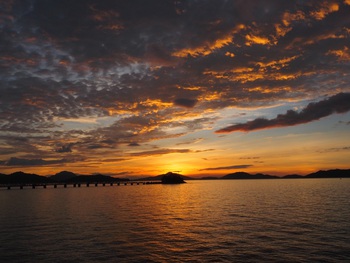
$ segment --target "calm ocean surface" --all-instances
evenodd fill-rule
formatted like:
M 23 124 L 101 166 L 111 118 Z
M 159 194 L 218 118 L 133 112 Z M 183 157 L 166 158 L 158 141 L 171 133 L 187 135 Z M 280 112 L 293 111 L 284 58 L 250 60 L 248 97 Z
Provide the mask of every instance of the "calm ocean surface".
M 237 180 L 189 181 L 182 185 L 145 185 L 68 188 L 26 189 L 0 190 L 0 262 L 341 262 L 350 262 L 350 179 L 287 179 L 283 180 Z

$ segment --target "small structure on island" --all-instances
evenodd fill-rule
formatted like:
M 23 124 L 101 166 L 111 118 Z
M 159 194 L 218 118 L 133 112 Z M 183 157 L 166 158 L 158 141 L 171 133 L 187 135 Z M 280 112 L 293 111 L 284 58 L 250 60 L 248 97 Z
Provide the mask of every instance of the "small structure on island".
M 181 175 L 176 173 L 169 172 L 166 174 L 164 174 L 161 180 L 162 182 L 162 184 L 177 184 L 186 183 L 183 179 Z

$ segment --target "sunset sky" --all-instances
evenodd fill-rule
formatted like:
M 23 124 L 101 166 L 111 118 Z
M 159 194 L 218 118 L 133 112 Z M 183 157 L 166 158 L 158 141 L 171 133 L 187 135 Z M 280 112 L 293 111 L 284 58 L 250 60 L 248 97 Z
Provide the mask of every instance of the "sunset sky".
M 146 0 L 0 0 L 0 172 L 6 174 L 19 171 L 48 175 L 64 170 L 85 174 L 100 173 L 129 178 L 146 175 L 157 175 L 170 171 L 192 176 L 223 175 L 239 171 L 280 175 L 295 173 L 305 174 L 322 169 L 350 168 L 350 0 L 333 1 L 307 0 L 284 1 L 278 0 L 239 0 L 235 1 L 219 0 Z

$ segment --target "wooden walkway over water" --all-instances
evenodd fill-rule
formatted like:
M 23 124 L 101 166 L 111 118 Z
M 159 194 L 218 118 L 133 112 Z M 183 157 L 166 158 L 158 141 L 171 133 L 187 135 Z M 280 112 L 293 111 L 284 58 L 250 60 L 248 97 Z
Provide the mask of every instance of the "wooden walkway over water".
M 110 186 L 122 186 L 143 185 L 160 184 L 163 182 L 159 181 L 124 181 L 120 182 L 99 182 L 93 183 L 89 182 L 81 183 L 43 183 L 21 184 L 4 184 L 0 185 L 0 189 L 9 189 L 7 190 L 15 189 L 19 189 L 30 188 L 34 189 L 39 188 L 71 188 L 90 187 L 94 187 L 103 186 L 101 187 Z

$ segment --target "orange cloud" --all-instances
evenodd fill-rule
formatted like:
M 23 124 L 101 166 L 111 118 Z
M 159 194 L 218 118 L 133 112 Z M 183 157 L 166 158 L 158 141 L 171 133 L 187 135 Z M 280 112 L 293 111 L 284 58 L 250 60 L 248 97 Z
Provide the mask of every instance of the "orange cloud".
M 327 52 L 327 55 L 332 55 L 336 56 L 342 61 L 349 61 L 350 59 L 350 52 L 349 48 L 345 46 L 343 49 L 335 50 L 331 50 Z
M 275 60 L 266 62 L 256 62 L 255 65 L 259 67 L 256 69 L 249 67 L 242 67 L 229 70 L 219 71 L 208 71 L 210 70 L 204 72 L 205 75 L 211 75 L 218 79 L 226 79 L 232 81 L 238 81 L 242 83 L 250 82 L 255 81 L 260 79 L 277 80 L 286 80 L 298 78 L 302 75 L 310 74 L 311 73 L 304 72 L 285 74 L 287 73 L 280 73 L 276 71 L 288 66 L 290 62 L 300 57 L 297 55 L 295 56 L 283 58 L 279 60 Z
M 207 42 L 200 46 L 192 48 L 185 48 L 178 51 L 172 53 L 172 56 L 185 58 L 185 57 L 189 56 L 194 57 L 202 56 L 206 56 L 212 53 L 212 52 L 230 44 L 233 43 L 233 35 L 237 33 L 241 30 L 245 28 L 245 26 L 243 25 L 239 25 L 227 34 L 220 38 L 219 38 L 212 42 Z
M 246 35 L 246 37 L 245 37 L 247 41 L 246 44 L 247 46 L 251 46 L 253 44 L 267 45 L 271 45 L 272 44 L 268 38 L 264 37 L 257 36 L 253 35 Z
M 291 29 L 292 31 L 292 22 L 295 21 L 305 20 L 305 13 L 299 10 L 295 13 L 285 12 L 282 17 L 282 22 L 278 24 L 275 24 L 275 28 L 277 35 L 277 37 L 282 37 L 286 35 Z
M 257 65 L 263 70 L 266 68 L 270 68 L 274 69 L 279 70 L 284 67 L 288 66 L 290 62 L 294 60 L 299 57 L 297 54 L 296 56 L 288 57 L 279 60 L 275 60 L 264 63 L 265 62 L 257 62 L 256 65 Z
M 226 52 L 225 55 L 226 56 L 231 57 L 231 58 L 235 57 L 235 54 L 230 52 Z
M 321 20 L 323 19 L 329 14 L 333 12 L 335 12 L 339 10 L 339 5 L 336 3 L 327 3 L 329 4 L 324 4 L 324 6 L 320 8 L 320 9 L 310 13 L 311 17 L 312 17 L 317 20 Z
M 157 112 L 162 109 L 168 108 L 173 106 L 173 103 L 169 102 L 164 102 L 159 99 L 148 99 L 146 100 L 139 103 L 139 104 L 148 108 L 150 108 L 154 109 L 155 112 Z
M 256 87 L 254 88 L 249 88 L 248 91 L 251 92 L 258 92 L 263 94 L 274 93 L 285 92 L 289 92 L 293 90 L 289 87 L 280 87 L 276 88 L 260 87 Z

